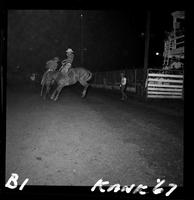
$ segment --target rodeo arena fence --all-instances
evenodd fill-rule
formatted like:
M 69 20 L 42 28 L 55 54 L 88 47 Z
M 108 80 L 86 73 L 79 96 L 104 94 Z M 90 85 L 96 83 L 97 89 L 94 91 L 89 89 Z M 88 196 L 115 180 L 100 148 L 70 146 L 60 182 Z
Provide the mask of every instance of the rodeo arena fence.
M 121 80 L 120 73 L 124 71 L 127 78 L 127 86 L 126 91 L 129 92 L 141 95 L 141 94 L 143 91 L 143 81 L 144 73 L 143 69 L 133 69 L 129 70 L 119 70 L 102 72 L 98 72 L 94 73 L 94 78 L 91 85 L 96 88 L 102 88 L 112 90 L 120 90 L 120 87 L 119 87 Z
M 184 71 L 182 70 L 168 70 L 152 69 L 148 69 L 147 72 L 147 77 L 145 85 L 146 89 L 146 94 L 147 98 L 159 98 L 178 99 L 184 99 Z
M 145 71 L 142 69 L 131 69 L 129 70 L 118 70 L 114 71 L 98 72 L 94 73 L 94 79 L 91 85 L 96 88 L 102 88 L 112 90 L 120 90 L 119 84 L 121 80 L 120 73 L 124 71 L 128 80 L 127 87 L 126 91 L 137 95 L 141 96 L 145 95 L 146 98 L 157 98 L 180 99 L 184 99 L 184 70 L 175 70 L 153 69 L 147 69 L 146 80 L 144 79 L 144 75 Z

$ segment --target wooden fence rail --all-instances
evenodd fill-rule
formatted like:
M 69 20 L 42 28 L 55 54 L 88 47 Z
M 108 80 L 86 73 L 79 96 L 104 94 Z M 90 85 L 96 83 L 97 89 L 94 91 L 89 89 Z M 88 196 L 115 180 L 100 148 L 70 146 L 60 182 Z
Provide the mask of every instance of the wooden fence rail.
M 147 72 L 147 79 L 145 84 L 146 90 L 147 98 L 157 98 L 182 99 L 184 98 L 184 72 L 181 70 L 164 70 L 148 69 Z
M 144 87 L 142 86 L 144 85 L 142 81 L 143 79 L 143 70 L 141 69 L 133 69 L 129 70 L 118 70 L 114 71 L 98 72 L 94 73 L 94 80 L 92 84 L 90 84 L 94 87 L 98 88 L 102 88 L 114 90 L 118 90 L 120 89 L 119 85 L 121 80 L 120 73 L 124 71 L 125 71 L 126 76 L 128 81 L 127 85 L 127 89 L 125 89 L 129 92 L 136 93 Z

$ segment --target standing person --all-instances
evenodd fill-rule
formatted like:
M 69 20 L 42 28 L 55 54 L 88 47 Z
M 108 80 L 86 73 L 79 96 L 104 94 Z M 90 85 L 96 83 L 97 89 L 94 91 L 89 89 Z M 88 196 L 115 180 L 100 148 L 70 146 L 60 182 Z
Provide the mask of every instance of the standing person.
M 32 82 L 32 87 L 35 88 L 36 88 L 37 77 L 37 73 L 32 73 L 30 77 L 30 78 Z
M 33 81 L 34 82 L 36 78 L 36 74 L 34 73 L 32 73 L 30 77 L 31 81 Z
M 178 70 L 176 69 L 181 69 L 183 65 L 180 61 L 179 57 L 176 61 L 171 64 L 172 69 Z
M 70 48 L 69 47 L 66 51 L 67 59 L 65 59 L 62 61 L 62 65 L 60 69 L 59 68 L 59 72 L 60 70 L 61 72 L 66 74 L 72 66 L 72 64 L 74 57 L 73 50 Z
M 120 87 L 122 96 L 121 100 L 126 100 L 127 98 L 127 96 L 125 92 L 126 91 L 127 83 L 127 79 L 124 73 L 125 72 L 121 72 L 120 76 L 121 74 L 121 80 Z

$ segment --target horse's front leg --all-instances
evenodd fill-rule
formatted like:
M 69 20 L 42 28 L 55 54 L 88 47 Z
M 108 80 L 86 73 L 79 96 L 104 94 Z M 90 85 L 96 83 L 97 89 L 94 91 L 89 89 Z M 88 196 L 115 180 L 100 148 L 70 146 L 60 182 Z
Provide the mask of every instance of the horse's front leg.
M 45 100 L 48 93 L 49 95 L 50 87 L 50 86 L 46 86 L 46 92 L 44 98 Z
M 41 91 L 40 96 L 42 96 L 43 91 L 44 87 L 44 83 L 41 88 Z

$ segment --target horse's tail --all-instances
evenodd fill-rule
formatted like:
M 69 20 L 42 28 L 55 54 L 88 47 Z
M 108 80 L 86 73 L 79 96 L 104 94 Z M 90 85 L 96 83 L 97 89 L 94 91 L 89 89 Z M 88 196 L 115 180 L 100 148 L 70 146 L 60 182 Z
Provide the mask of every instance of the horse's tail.
M 88 70 L 87 69 L 88 74 L 87 72 L 86 81 L 87 81 L 91 80 L 93 76 L 92 72 L 91 72 Z

